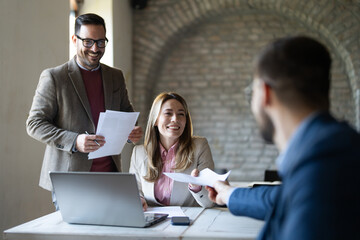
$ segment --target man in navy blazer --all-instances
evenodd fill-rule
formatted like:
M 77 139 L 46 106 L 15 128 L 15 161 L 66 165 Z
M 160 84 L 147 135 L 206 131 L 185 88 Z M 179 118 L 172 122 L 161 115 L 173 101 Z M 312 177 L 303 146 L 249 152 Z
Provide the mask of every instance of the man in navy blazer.
M 213 188 L 207 187 L 210 199 L 219 204 L 226 204 L 233 215 L 249 216 L 258 219 L 265 220 L 265 224 L 257 239 L 295 240 L 324 239 L 360 239 L 360 135 L 347 124 L 334 119 L 329 112 L 329 96 L 331 59 L 328 51 L 322 44 L 310 38 L 298 36 L 280 39 L 272 43 L 261 52 L 256 61 L 253 85 L 253 93 L 251 107 L 263 138 L 267 141 L 275 143 L 280 152 L 277 162 L 279 174 L 282 180 L 282 184 L 278 186 L 262 186 L 251 188 L 233 188 L 226 182 L 217 181 Z

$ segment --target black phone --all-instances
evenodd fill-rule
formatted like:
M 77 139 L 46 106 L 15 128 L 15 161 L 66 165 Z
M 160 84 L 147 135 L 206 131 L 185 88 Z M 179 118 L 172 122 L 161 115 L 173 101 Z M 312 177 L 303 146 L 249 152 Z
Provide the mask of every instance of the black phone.
M 174 225 L 188 225 L 190 224 L 190 220 L 189 217 L 185 216 L 175 216 L 171 218 L 171 224 Z

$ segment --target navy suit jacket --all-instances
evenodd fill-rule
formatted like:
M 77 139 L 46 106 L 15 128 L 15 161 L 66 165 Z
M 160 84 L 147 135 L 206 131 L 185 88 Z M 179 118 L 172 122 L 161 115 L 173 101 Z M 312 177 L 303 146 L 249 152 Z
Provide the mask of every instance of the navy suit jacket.
M 230 211 L 234 214 L 265 220 L 265 224 L 257 239 L 291 240 L 352 239 L 360 239 L 360 135 L 345 123 L 340 123 L 327 113 L 321 113 L 311 120 L 307 126 L 290 146 L 280 175 L 282 179 L 282 186 L 263 186 L 252 188 L 237 188 L 230 197 L 228 206 Z

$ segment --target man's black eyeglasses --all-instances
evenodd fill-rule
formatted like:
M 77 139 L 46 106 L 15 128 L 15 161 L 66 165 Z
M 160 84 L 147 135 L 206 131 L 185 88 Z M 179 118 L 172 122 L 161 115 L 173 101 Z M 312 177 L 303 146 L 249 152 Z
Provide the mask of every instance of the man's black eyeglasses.
M 108 39 L 107 38 L 103 39 L 96 40 L 87 38 L 82 38 L 77 35 L 75 36 L 82 41 L 84 47 L 89 48 L 91 48 L 94 44 L 95 42 L 97 45 L 97 47 L 102 48 L 106 47 L 107 43 L 108 43 Z

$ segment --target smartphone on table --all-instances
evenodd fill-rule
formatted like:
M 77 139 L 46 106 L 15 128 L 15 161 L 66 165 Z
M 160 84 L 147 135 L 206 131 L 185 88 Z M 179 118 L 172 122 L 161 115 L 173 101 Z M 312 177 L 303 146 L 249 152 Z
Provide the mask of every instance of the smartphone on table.
M 171 218 L 171 224 L 174 225 L 188 225 L 190 224 L 190 220 L 189 217 L 185 216 L 175 216 Z

